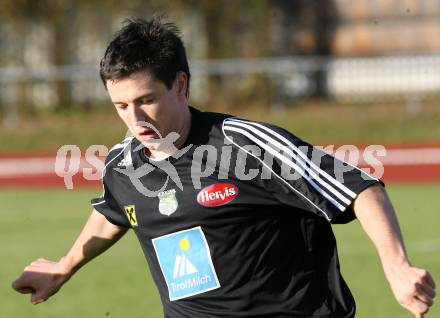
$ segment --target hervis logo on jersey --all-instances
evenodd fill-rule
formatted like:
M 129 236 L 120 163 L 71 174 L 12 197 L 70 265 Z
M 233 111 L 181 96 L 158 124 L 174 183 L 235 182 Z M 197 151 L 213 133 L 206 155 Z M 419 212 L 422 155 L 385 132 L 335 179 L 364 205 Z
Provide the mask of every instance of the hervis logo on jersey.
M 124 208 L 127 218 L 132 226 L 138 226 L 136 214 L 135 210 L 135 206 L 133 205 L 126 205 L 128 206 L 124 206 Z
M 158 207 L 161 214 L 168 216 L 172 214 L 176 211 L 178 206 L 178 202 L 176 198 L 176 192 L 174 189 L 170 189 L 172 190 L 165 191 L 158 194 L 159 201 L 159 205 Z
M 170 301 L 172 301 L 203 293 L 221 287 L 211 258 L 209 247 L 204 234 L 200 226 L 194 228 L 173 233 L 156 238 L 152 240 L 161 270 L 163 274 L 168 288 Z
M 238 189 L 235 185 L 227 183 L 216 183 L 208 186 L 204 188 L 198 193 L 197 198 L 198 203 L 204 206 L 209 207 L 213 207 L 223 205 L 230 202 L 236 197 L 238 193 Z

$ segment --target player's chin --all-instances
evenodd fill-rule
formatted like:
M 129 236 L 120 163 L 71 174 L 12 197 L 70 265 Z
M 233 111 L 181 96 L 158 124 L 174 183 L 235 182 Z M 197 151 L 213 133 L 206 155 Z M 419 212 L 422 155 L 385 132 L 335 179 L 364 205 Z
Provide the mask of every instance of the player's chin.
M 147 148 L 153 150 L 157 149 L 160 144 L 160 143 L 158 140 L 158 139 L 150 137 L 149 138 L 141 137 L 137 137 L 137 138 L 142 145 Z

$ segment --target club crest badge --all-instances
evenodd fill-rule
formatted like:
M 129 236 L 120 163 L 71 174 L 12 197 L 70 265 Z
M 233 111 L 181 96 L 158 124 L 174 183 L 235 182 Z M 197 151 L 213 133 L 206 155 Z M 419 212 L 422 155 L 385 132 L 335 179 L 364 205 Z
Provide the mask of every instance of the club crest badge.
M 178 206 L 178 202 L 176 198 L 176 192 L 174 189 L 170 189 L 172 190 L 165 191 L 158 194 L 159 201 L 159 205 L 158 207 L 161 214 L 168 216 L 172 214 L 176 211 Z

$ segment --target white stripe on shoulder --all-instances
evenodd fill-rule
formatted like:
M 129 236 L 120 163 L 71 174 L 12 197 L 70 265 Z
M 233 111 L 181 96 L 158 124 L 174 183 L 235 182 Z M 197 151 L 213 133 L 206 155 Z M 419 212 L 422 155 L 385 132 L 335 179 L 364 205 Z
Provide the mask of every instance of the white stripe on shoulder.
M 103 192 L 101 196 L 103 198 L 105 198 L 104 176 L 105 175 L 106 167 L 113 161 L 123 153 L 128 145 L 130 145 L 131 141 L 134 137 L 129 137 L 125 139 L 124 139 L 122 143 L 119 144 L 112 148 L 109 152 L 115 149 L 118 149 L 123 148 L 119 153 L 106 164 L 105 165 L 102 170 L 102 178 Z M 96 203 L 92 204 L 93 206 L 101 204 L 107 201 L 104 200 L 106 199 L 103 200 Z M 115 148 L 116 146 L 120 146 L 118 145 L 124 145 L 121 147 Z
M 332 221 L 331 220 L 327 213 L 318 206 L 302 193 L 296 189 L 283 178 L 276 173 L 275 172 L 275 171 L 262 160 L 255 155 L 245 149 L 244 149 L 239 145 L 232 140 L 225 132 L 225 127 L 224 125 L 226 120 L 224 120 L 222 124 L 222 130 L 223 134 L 225 137 L 227 139 L 233 144 L 240 149 L 242 149 L 251 156 L 258 160 L 258 161 L 268 169 L 280 180 L 294 192 L 298 194 L 298 195 L 302 197 L 319 211 L 325 216 L 328 221 Z
M 265 130 L 281 140 L 293 148 L 298 151 L 298 153 L 303 159 L 308 160 L 311 164 L 313 168 L 316 168 L 322 171 L 324 175 L 329 175 L 318 167 L 302 152 L 292 143 L 287 139 L 283 136 L 275 131 L 261 124 L 247 120 L 244 120 L 240 118 L 234 117 L 236 118 L 230 118 L 230 120 L 250 124 Z M 378 181 L 378 179 L 369 174 L 363 170 L 355 166 L 348 162 L 342 161 L 346 164 L 352 167 L 368 177 L 369 179 Z M 342 184 L 343 183 L 337 182 L 347 190 L 352 193 L 351 195 L 354 199 L 357 195 L 356 194 Z M 342 190 L 346 191 L 342 187 L 341 191 Z M 329 177 L 334 179 L 333 177 L 329 176 Z
M 342 205 L 321 188 L 314 180 L 316 180 L 316 175 L 317 174 L 313 175 L 314 179 L 312 179 L 306 174 L 304 169 L 303 169 L 297 165 L 292 161 L 275 150 L 262 142 L 256 138 L 248 132 L 240 128 L 224 126 L 224 130 L 233 131 L 240 133 L 248 138 L 257 144 L 258 146 L 272 154 L 272 155 L 291 167 L 297 172 L 317 191 L 330 202 L 340 210 L 343 211 L 345 210 L 346 206 Z M 352 202 L 339 194 L 334 193 L 338 198 L 348 206 Z
M 315 171 L 329 181 L 338 188 L 344 192 L 350 197 L 354 199 L 356 196 L 356 194 L 342 183 L 337 180 L 319 167 L 305 154 L 295 145 L 285 137 L 271 129 L 263 125 L 254 122 L 235 119 L 231 119 L 230 124 L 237 124 L 241 123 L 253 132 L 259 131 L 252 127 L 248 127 L 251 125 L 259 128 L 269 133 L 284 143 L 298 155 L 294 157 L 299 163 L 303 163 L 303 165 L 307 171 L 313 170 Z M 268 135 L 264 133 L 262 134 L 266 137 L 262 137 L 270 140 L 274 140 Z M 306 166 L 309 164 L 310 168 Z
M 123 143 L 117 144 L 122 146 L 117 148 L 113 147 L 112 149 L 121 149 L 121 148 L 123 149 L 108 162 L 105 165 L 102 170 L 102 177 L 104 177 L 105 173 L 106 167 L 118 157 L 122 154 L 123 154 L 126 148 L 130 145 L 131 141 L 134 137 L 128 137 L 130 138 L 126 138 Z
M 129 137 L 125 138 L 122 142 L 117 144 L 112 147 L 109 151 L 110 152 L 117 149 L 124 148 L 127 144 L 127 143 L 131 142 L 131 141 L 134 137 L 130 136 L 132 137 Z
M 238 126 L 246 128 L 250 130 L 255 134 L 259 136 L 264 140 L 269 142 L 283 151 L 285 153 L 281 153 L 276 150 L 272 148 L 267 144 L 263 143 L 265 146 L 264 148 L 271 153 L 276 152 L 278 158 L 293 168 L 297 171 L 300 172 L 303 177 L 307 179 L 306 170 L 312 178 L 318 183 L 325 188 L 348 206 L 352 201 L 346 197 L 340 192 L 320 177 L 320 172 L 316 172 L 308 167 L 306 163 L 298 158 L 290 149 L 280 143 L 269 136 L 266 135 L 258 130 L 254 129 L 248 125 L 239 123 L 232 123 Z M 287 153 L 291 157 L 289 158 L 282 154 Z M 292 162 L 291 158 L 296 159 Z M 321 188 L 319 191 L 321 192 Z

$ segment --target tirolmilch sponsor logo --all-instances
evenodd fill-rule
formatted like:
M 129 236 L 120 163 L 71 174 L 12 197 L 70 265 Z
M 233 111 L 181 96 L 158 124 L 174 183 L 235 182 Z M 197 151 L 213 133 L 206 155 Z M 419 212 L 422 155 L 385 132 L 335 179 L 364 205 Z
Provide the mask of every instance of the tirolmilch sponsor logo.
M 238 193 L 238 189 L 235 185 L 227 183 L 216 183 L 208 186 L 204 188 L 198 193 L 197 198 L 198 203 L 204 206 L 209 207 L 213 207 L 223 205 L 230 202 L 236 197 Z

